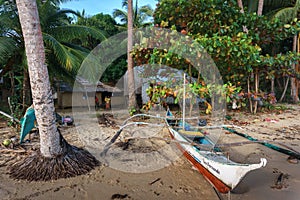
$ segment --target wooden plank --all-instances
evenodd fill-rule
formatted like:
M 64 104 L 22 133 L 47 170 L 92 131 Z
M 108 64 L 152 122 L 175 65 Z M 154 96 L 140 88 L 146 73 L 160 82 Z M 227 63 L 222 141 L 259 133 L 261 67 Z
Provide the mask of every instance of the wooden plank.
M 199 131 L 189 131 L 181 129 L 182 130 L 178 130 L 179 133 L 182 134 L 191 136 L 204 137 L 204 134 Z

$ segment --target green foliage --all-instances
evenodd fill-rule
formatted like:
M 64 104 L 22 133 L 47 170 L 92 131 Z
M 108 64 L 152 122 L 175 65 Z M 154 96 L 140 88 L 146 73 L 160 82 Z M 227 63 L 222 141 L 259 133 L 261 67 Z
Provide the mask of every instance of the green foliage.
M 127 70 L 127 67 L 126 56 L 122 56 L 111 64 L 104 72 L 101 77 L 101 81 L 106 83 L 110 83 L 114 84 L 124 75 Z
M 137 113 L 137 109 L 135 107 L 131 107 L 128 109 L 130 116 L 136 115 L 135 114 Z
M 82 16 L 84 17 L 79 17 L 77 22 L 76 23 L 77 25 L 81 25 L 89 27 L 91 27 L 100 31 L 104 31 L 103 32 L 106 38 L 107 37 L 117 34 L 119 32 L 117 26 L 116 28 L 117 23 L 116 22 L 111 16 L 107 14 L 100 13 L 93 16 L 89 17 Z
M 292 70 L 292 65 L 300 60 L 299 53 L 286 51 L 276 53 L 276 45 L 280 45 L 282 41 L 289 39 L 300 31 L 300 21 L 295 19 L 285 22 L 277 18 L 271 20 L 265 16 L 259 16 L 255 13 L 251 12 L 241 13 L 236 0 L 223 1 L 215 0 L 192 0 L 188 1 L 168 0 L 161 0 L 156 9 L 154 15 L 154 21 L 157 27 L 163 27 L 172 29 L 190 37 L 205 49 L 213 59 L 222 75 L 224 81 L 238 86 L 241 91 L 247 89 L 247 80 L 253 72 L 259 73 L 259 77 L 264 81 L 276 77 L 288 76 L 299 77 L 299 74 Z M 190 64 L 188 60 L 182 59 L 181 54 L 186 49 L 177 50 L 176 54 L 170 49 L 148 49 L 142 45 L 136 46 L 132 54 L 138 64 L 148 63 L 152 64 L 156 63 L 163 64 L 180 69 L 187 70 Z M 174 41 L 170 39 L 169 46 L 174 46 L 179 47 L 183 41 L 179 39 Z M 250 86 L 250 90 L 245 99 L 250 95 L 256 96 L 260 94 L 264 98 L 265 92 L 254 93 L 252 90 L 253 86 Z M 297 7 L 299 1 L 297 1 L 293 8 Z M 249 30 L 245 33 L 243 27 L 245 27 Z M 169 36 L 163 36 L 159 35 L 163 38 L 170 38 Z M 293 6 L 290 3 L 283 6 Z M 272 49 L 272 55 L 267 53 Z M 193 70 L 192 75 L 197 74 Z M 267 1 L 268 6 L 271 2 Z M 250 79 L 250 84 L 253 80 L 254 79 Z M 188 52 L 193 54 L 193 51 Z

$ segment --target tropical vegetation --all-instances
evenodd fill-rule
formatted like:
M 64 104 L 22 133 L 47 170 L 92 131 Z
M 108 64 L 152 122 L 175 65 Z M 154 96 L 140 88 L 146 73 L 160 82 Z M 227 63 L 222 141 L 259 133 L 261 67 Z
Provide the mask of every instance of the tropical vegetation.
M 55 76 L 58 79 L 69 79 L 74 77 L 83 60 L 89 54 L 89 49 L 79 45 L 78 41 L 85 42 L 87 37 L 98 39 L 100 41 L 106 38 L 102 30 L 91 27 L 71 24 L 71 19 L 67 14 L 72 14 L 77 15 L 77 13 L 71 10 L 62 10 L 59 7 L 61 1 L 57 0 L 38 0 L 37 4 L 40 15 L 40 22 L 42 29 L 43 37 L 43 41 L 45 45 L 47 62 L 49 67 L 49 71 L 52 81 Z M 22 106 L 24 110 L 31 104 L 31 101 L 29 89 L 28 68 L 26 60 L 24 41 L 20 24 L 16 5 L 14 1 L 1 0 L 0 19 L 0 50 L 1 58 L 0 62 L 2 70 L 0 75 L 6 77 L 7 75 L 10 79 L 10 84 L 6 84 L 6 87 L 11 88 L 11 93 L 15 102 L 22 102 Z
M 299 79 L 299 72 L 296 72 L 294 67 L 300 60 L 299 54 L 291 48 L 288 44 L 292 37 L 299 33 L 300 23 L 299 18 L 295 17 L 286 22 L 275 16 L 272 20 L 265 15 L 260 16 L 255 12 L 240 12 L 240 8 L 235 0 L 226 1 L 210 0 L 193 0 L 189 1 L 161 0 L 156 9 L 154 15 L 154 22 L 157 27 L 161 27 L 168 28 L 188 36 L 205 48 L 216 64 L 222 76 L 225 83 L 229 83 L 241 88 L 239 98 L 241 105 L 249 105 L 251 112 L 256 112 L 257 101 L 264 101 L 264 103 L 273 103 L 275 98 L 279 100 L 283 92 L 285 93 L 282 82 L 286 83 L 289 77 L 294 77 Z M 185 70 L 193 76 L 198 76 L 197 71 L 189 69 L 192 64 L 178 56 L 164 50 L 155 49 L 149 50 L 140 45 L 136 47 L 134 53 L 137 63 L 156 63 L 163 64 Z M 274 88 L 274 78 L 279 86 Z M 244 27 L 248 28 L 246 33 Z

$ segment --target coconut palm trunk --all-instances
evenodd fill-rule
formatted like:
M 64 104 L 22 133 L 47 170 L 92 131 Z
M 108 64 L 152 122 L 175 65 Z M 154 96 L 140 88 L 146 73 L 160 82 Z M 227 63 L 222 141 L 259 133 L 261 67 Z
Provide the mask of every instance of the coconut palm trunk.
M 55 122 L 54 109 L 54 104 L 51 91 L 45 56 L 44 46 L 37 8 L 36 1 L 34 0 L 17 0 L 16 2 L 18 9 L 19 17 L 22 28 L 28 65 L 31 88 L 34 108 L 37 121 L 39 128 L 41 147 L 40 149 L 43 156 L 48 157 L 52 157 L 61 153 L 62 150 L 59 144 L 59 139 L 60 139 Z
M 85 150 L 74 147 L 67 143 L 62 136 L 57 128 L 55 121 L 55 112 L 52 94 L 49 80 L 48 71 L 45 60 L 45 52 L 37 7 L 36 0 L 16 0 L 20 21 L 24 39 L 32 94 L 34 108 L 39 130 L 40 138 L 40 152 L 31 155 L 15 163 L 10 169 L 11 177 L 19 179 L 36 180 L 48 180 L 74 176 L 88 172 L 98 164 L 97 160 Z
M 128 27 L 127 25 L 128 33 L 128 41 L 127 52 L 128 70 L 128 88 L 129 100 L 128 105 L 130 109 L 132 109 L 136 107 L 135 85 L 134 76 L 134 63 L 133 58 L 130 54 L 133 44 L 133 4 L 132 0 L 128 0 Z

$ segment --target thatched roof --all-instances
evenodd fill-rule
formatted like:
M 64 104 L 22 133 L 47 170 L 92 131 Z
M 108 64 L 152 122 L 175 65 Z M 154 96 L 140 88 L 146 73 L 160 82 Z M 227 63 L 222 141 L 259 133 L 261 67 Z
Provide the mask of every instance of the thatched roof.
M 69 92 L 121 92 L 121 90 L 119 88 L 107 85 L 99 81 L 95 84 L 90 83 L 89 81 L 81 77 L 76 76 L 76 88 L 71 87 L 68 83 L 63 82 L 59 83 L 59 88 L 60 91 Z

